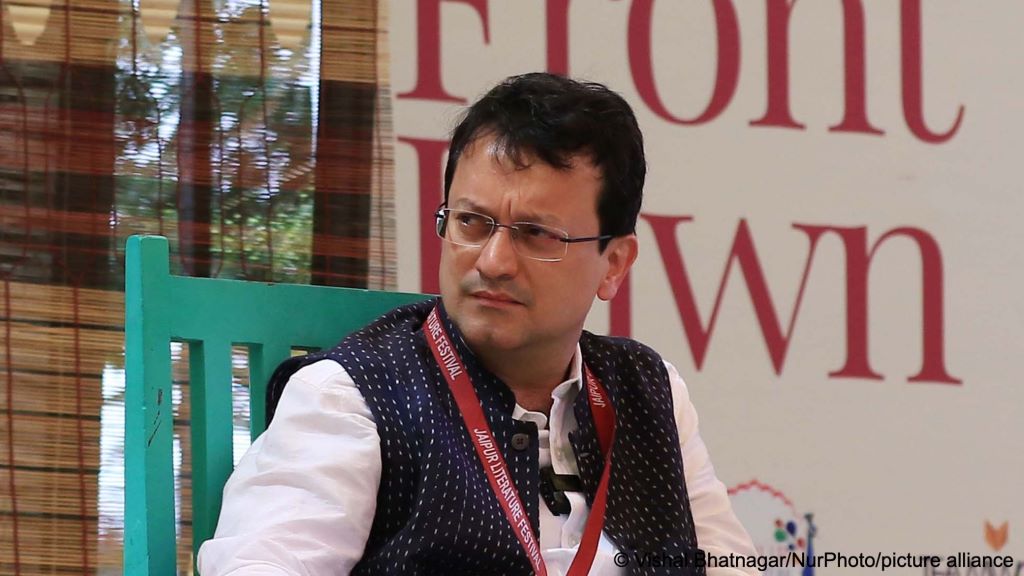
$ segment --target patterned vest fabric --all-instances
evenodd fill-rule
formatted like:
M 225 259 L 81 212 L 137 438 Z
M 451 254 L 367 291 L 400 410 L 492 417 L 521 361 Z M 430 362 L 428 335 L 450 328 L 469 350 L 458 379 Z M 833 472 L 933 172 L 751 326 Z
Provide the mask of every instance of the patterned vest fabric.
M 364 554 L 352 574 L 469 575 L 494 574 L 531 574 L 531 566 L 491 488 L 454 399 L 422 333 L 422 323 L 435 305 L 478 395 L 494 437 L 503 454 L 536 535 L 539 529 L 538 431 L 535 424 L 513 420 L 514 394 L 496 377 L 480 365 L 437 299 L 398 308 L 342 341 L 335 349 L 288 360 L 273 375 L 271 387 L 279 387 L 300 367 L 328 357 L 340 363 L 352 377 L 372 412 L 380 438 L 382 469 L 376 512 Z M 696 553 L 697 543 L 687 494 L 667 372 L 658 354 L 631 340 L 595 336 L 585 332 L 580 342 L 584 361 L 605 387 L 616 413 L 616 434 L 604 531 L 623 553 L 638 555 L 629 564 L 630 574 L 703 574 L 703 569 L 685 570 L 658 562 L 635 562 L 646 554 L 662 557 Z M 570 435 L 587 501 L 592 502 L 604 464 L 586 394 L 581 392 L 573 406 L 579 428 Z M 521 451 L 511 447 L 514 434 L 527 434 L 531 440 Z

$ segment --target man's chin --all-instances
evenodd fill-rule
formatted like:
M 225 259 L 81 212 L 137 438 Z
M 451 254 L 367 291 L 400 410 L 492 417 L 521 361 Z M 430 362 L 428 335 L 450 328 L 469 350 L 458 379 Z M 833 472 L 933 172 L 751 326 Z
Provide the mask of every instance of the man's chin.
M 507 325 L 503 325 L 500 320 L 492 321 L 481 318 L 475 318 L 468 322 L 466 327 L 461 328 L 463 337 L 466 343 L 474 352 L 499 351 L 509 351 L 521 346 L 521 339 L 516 336 L 518 331 Z

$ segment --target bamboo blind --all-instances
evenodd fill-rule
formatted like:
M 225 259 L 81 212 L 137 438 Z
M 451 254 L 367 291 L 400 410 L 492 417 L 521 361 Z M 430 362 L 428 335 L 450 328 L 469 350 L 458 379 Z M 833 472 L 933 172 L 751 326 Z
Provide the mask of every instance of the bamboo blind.
M 394 216 L 386 1 L 208 0 L 0 0 L 0 574 L 120 574 L 123 534 L 123 245 L 131 233 L 160 233 L 170 238 L 174 273 L 282 282 L 305 282 L 386 289 L 395 287 Z M 177 345 L 174 350 L 175 430 L 180 518 L 179 567 L 186 574 L 191 566 L 187 350 Z M 236 437 L 245 445 L 248 414 L 245 351 L 236 349 L 234 379 Z

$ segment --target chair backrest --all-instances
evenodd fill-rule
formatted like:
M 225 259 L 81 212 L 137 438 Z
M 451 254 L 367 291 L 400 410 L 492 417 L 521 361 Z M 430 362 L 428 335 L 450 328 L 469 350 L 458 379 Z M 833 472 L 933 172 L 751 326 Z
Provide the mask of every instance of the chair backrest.
M 424 295 L 369 291 L 365 290 L 185 277 L 169 274 L 168 240 L 159 236 L 131 236 L 126 247 L 126 396 L 124 573 L 135 575 L 173 575 L 177 573 L 174 481 L 172 455 L 172 415 L 171 341 L 180 341 L 189 345 L 191 414 L 193 550 L 213 535 L 221 506 L 222 488 L 233 468 L 231 371 L 233 346 L 245 346 L 249 349 L 251 436 L 254 440 L 264 429 L 266 384 L 276 365 L 290 356 L 292 348 L 317 349 L 329 347 L 393 307 L 425 299 Z

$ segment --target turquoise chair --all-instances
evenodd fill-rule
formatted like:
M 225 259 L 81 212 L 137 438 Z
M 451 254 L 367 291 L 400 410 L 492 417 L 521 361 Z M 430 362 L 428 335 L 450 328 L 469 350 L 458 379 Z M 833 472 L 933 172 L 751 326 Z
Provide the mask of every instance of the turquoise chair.
M 424 295 L 326 287 L 185 277 L 169 274 L 168 240 L 159 236 L 132 236 L 127 242 L 125 304 L 126 396 L 124 573 L 128 575 L 177 575 L 174 484 L 172 461 L 171 341 L 185 342 L 189 346 L 191 411 L 193 551 L 214 534 L 221 505 L 222 489 L 233 467 L 231 374 L 232 346 L 248 346 L 250 366 L 251 437 L 255 439 L 264 430 L 266 385 L 276 366 L 296 349 L 319 349 L 331 346 L 393 307 L 425 299 Z

